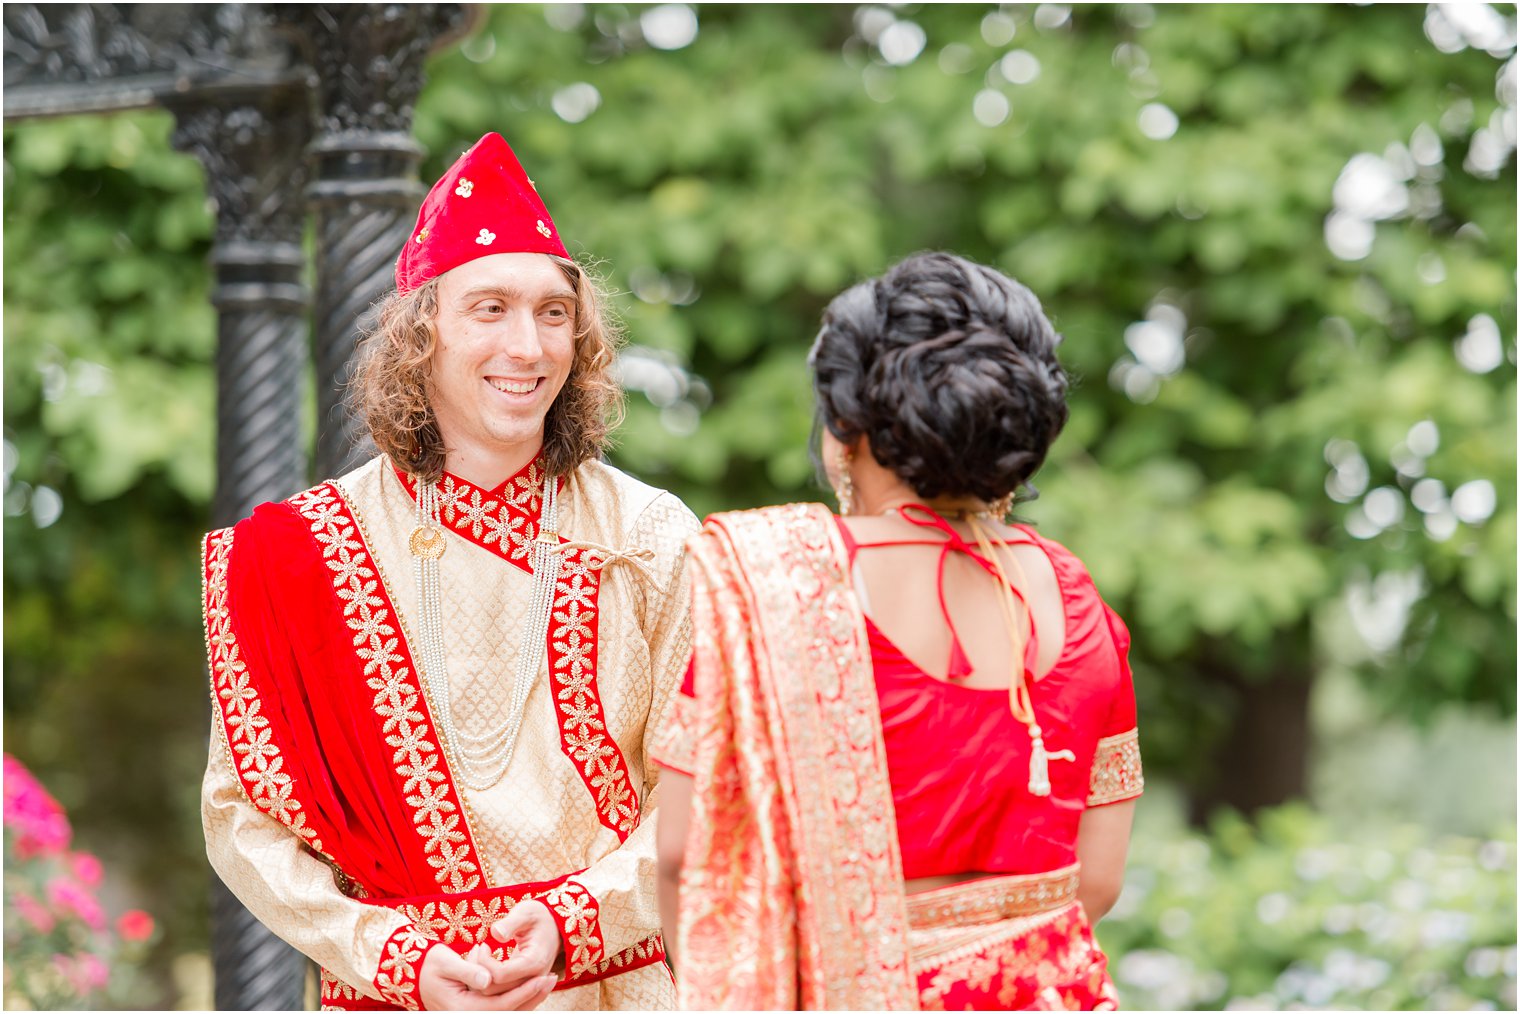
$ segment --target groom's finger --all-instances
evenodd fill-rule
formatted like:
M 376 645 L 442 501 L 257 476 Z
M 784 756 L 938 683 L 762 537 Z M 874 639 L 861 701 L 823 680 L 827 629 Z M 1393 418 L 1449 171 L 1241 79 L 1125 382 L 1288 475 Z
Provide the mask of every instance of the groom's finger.
M 541 975 L 542 969 L 522 969 L 518 963 L 496 961 L 489 949 L 482 947 L 480 955 L 471 959 L 489 974 L 490 980 L 488 985 L 479 989 L 483 994 L 493 996 L 501 994 Z
M 484 990 L 491 985 L 491 973 L 477 963 L 467 960 L 446 947 L 434 948 L 440 952 L 434 960 L 440 976 L 459 983 L 471 989 Z
M 551 975 L 532 977 L 510 991 L 493 998 L 497 1005 L 495 1009 L 508 1010 L 527 1009 L 535 1007 L 551 993 L 557 982 L 556 977 Z

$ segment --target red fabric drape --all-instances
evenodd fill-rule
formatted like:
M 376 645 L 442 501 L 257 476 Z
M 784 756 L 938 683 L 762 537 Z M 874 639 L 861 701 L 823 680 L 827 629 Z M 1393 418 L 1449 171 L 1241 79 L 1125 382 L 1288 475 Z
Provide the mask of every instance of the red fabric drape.
M 264 717 L 268 719 L 267 747 L 276 749 L 292 781 L 291 793 L 320 837 L 323 852 L 372 897 L 397 897 L 437 891 L 422 839 L 398 815 L 412 812 L 395 772 L 394 748 L 385 742 L 373 704 L 376 690 L 354 649 L 355 633 L 345 619 L 330 570 L 308 522 L 287 504 L 266 504 L 235 527 L 227 577 L 232 630 Z M 426 701 L 419 698 L 418 708 L 426 713 Z

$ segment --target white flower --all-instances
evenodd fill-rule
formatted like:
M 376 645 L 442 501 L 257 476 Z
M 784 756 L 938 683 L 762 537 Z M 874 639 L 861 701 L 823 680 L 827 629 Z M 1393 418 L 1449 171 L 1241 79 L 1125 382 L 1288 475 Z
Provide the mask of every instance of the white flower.
M 545 237 L 548 238 L 552 235 L 551 231 L 542 220 L 538 220 L 536 226 L 537 230 Z
M 474 183 L 467 178 L 462 177 L 458 185 L 455 189 L 455 194 L 463 198 L 469 198 L 472 194 Z
M 480 245 L 487 246 L 494 242 L 496 234 L 482 227 L 476 239 L 476 243 Z

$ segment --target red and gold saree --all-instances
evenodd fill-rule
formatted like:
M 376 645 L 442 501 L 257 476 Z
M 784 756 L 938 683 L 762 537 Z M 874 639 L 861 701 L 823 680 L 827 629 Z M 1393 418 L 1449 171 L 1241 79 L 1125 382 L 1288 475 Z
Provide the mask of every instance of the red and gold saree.
M 1076 868 L 1029 876 L 997 876 L 911 897 L 906 895 L 868 640 L 834 519 L 822 505 L 792 505 L 714 516 L 690 545 L 696 692 L 679 700 L 665 742 L 685 741 L 681 764 L 694 778 L 691 824 L 680 888 L 678 990 L 683 1007 L 738 1009 L 1056 1009 L 1115 1006 L 1114 992 L 1076 897 Z

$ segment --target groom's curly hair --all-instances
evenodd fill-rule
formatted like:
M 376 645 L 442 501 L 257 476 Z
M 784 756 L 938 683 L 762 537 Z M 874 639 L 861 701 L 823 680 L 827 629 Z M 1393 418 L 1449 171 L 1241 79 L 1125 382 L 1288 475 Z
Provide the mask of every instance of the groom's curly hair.
M 436 480 L 443 471 L 446 452 L 429 396 L 429 380 L 438 338 L 438 278 L 434 278 L 409 293 L 391 292 L 375 309 L 375 325 L 364 334 L 349 394 L 356 412 L 362 415 L 378 448 L 402 469 L 426 482 Z M 546 416 L 543 453 L 548 474 L 565 476 L 584 461 L 601 456 L 622 414 L 622 393 L 612 373 L 613 358 L 622 340 L 621 327 L 611 314 L 601 281 L 574 261 L 551 257 L 572 284 L 578 301 L 574 331 L 575 354 L 569 377 Z

